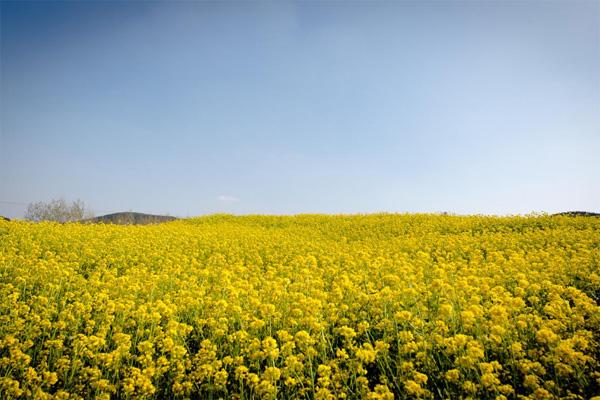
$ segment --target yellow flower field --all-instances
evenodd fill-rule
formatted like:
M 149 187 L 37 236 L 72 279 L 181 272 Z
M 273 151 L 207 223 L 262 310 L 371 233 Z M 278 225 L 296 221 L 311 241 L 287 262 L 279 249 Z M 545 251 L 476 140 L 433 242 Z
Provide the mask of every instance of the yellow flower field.
M 348 216 L 211 216 L 149 226 L 86 225 L 0 221 L 0 399 L 168 399 L 173 398 L 222 399 L 432 399 L 588 399 L 600 393 L 600 219 L 562 216 L 496 217 L 380 214 Z

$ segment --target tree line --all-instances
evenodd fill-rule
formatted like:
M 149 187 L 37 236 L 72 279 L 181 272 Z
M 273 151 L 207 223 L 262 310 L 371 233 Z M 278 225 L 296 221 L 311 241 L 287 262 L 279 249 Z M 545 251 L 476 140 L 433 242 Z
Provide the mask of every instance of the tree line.
M 25 219 L 36 222 L 45 221 L 51 221 L 63 223 L 77 221 L 94 217 L 94 213 L 88 208 L 82 200 L 78 199 L 69 203 L 63 198 L 42 202 L 44 201 L 30 203 L 27 207 L 25 215 Z

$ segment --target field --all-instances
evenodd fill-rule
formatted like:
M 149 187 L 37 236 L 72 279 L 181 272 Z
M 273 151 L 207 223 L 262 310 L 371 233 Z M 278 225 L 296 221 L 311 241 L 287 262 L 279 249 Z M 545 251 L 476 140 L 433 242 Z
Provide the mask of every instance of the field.
M 300 215 L 291 217 L 218 215 L 147 226 L 87 225 L 0 221 L 0 398 L 83 399 L 193 398 L 198 399 L 361 399 L 447 398 L 500 399 L 588 399 L 600 393 L 600 218 L 561 216 L 502 217 L 376 214 L 349 216 Z

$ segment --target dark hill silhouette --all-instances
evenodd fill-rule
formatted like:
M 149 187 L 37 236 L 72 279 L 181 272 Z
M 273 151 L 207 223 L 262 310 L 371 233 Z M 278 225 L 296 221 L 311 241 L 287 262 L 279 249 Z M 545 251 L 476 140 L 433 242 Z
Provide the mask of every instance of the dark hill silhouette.
M 576 216 L 595 217 L 600 217 L 600 213 L 589 212 L 583 211 L 566 211 L 568 212 L 563 212 L 554 214 L 552 215 L 559 216 Z
M 88 219 L 81 221 L 84 223 L 102 223 L 109 224 L 132 225 L 140 225 L 162 223 L 176 220 L 177 218 L 172 216 L 156 215 L 134 212 L 119 212 L 117 213 L 109 214 Z

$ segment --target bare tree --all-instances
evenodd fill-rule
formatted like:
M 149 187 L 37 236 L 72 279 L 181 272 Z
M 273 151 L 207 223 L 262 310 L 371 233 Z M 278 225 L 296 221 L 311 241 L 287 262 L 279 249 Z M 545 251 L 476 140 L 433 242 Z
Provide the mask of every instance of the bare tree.
M 42 221 L 52 221 L 64 223 L 64 222 L 77 221 L 84 219 L 94 217 L 93 212 L 85 207 L 85 203 L 81 200 L 74 201 L 70 204 L 67 203 L 64 198 L 54 199 L 49 202 L 43 202 L 29 203 L 25 216 L 26 219 L 37 222 Z

